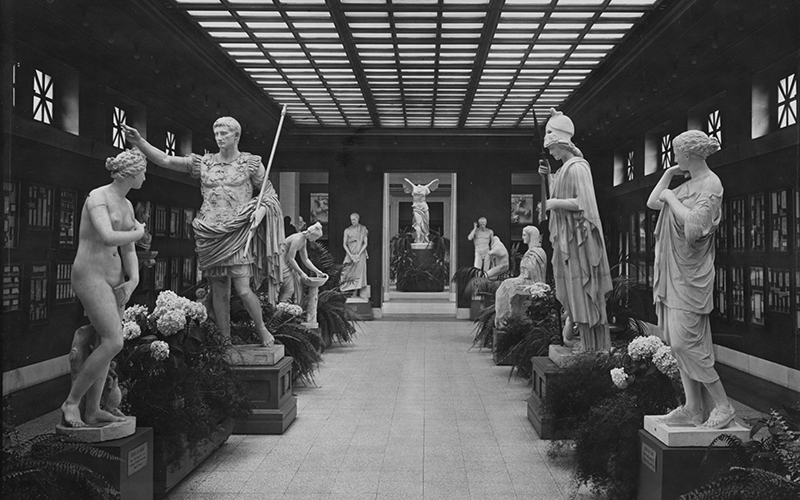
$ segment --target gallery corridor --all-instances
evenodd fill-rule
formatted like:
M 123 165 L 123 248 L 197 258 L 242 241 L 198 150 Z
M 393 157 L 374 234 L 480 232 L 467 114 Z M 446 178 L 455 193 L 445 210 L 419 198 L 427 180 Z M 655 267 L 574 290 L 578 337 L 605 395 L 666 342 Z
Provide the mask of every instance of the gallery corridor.
M 263 499 L 322 500 L 510 499 L 549 500 L 568 498 L 576 489 L 571 483 L 571 466 L 546 458 L 548 442 L 540 440 L 526 416 L 526 400 L 531 390 L 522 379 L 509 379 L 509 368 L 494 365 L 490 352 L 471 349 L 471 321 L 385 321 L 364 322 L 353 345 L 334 347 L 325 352 L 324 363 L 316 377 L 316 386 L 297 387 L 298 417 L 283 436 L 236 435 L 167 495 L 169 500 L 259 500 Z

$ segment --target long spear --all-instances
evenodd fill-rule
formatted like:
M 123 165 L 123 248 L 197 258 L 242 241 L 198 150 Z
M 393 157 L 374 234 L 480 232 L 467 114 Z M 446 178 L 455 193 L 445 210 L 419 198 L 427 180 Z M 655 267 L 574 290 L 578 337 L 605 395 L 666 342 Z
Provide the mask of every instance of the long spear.
M 276 134 L 274 140 L 273 145 L 266 169 L 265 174 L 255 208 L 256 211 L 260 207 L 264 194 L 267 185 L 269 173 L 272 165 L 280 134 L 287 110 L 287 106 L 285 103 L 282 108 L 281 114 Z M 249 254 L 250 245 L 257 225 L 254 220 L 247 238 L 245 248 L 245 255 Z
M 548 180 L 547 175 L 542 175 L 541 192 L 541 204 L 539 216 L 539 223 L 546 219 L 546 201 L 549 195 L 547 186 Z M 548 167 L 549 169 L 549 162 L 544 150 L 543 140 L 540 132 L 538 120 L 535 109 L 533 109 L 533 114 L 535 125 L 535 136 L 540 144 L 540 154 L 541 158 Z

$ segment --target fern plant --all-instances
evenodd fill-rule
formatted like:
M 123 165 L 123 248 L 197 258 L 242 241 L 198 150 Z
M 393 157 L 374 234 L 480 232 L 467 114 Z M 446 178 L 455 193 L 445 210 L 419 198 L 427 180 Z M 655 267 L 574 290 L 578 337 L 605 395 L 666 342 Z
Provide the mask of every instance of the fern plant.
M 487 348 L 492 349 L 494 343 L 495 321 L 496 312 L 494 303 L 482 309 L 478 316 L 474 321 L 475 325 L 474 329 L 475 335 L 473 341 L 472 347 Z
M 10 444 L 3 447 L 2 460 L 2 484 L 3 498 L 12 500 L 49 499 L 55 500 L 116 499 L 120 498 L 120 494 L 108 481 L 105 477 L 80 462 L 81 457 L 117 461 L 121 459 L 93 446 L 62 435 L 51 433 L 40 434 L 28 439 L 21 439 L 16 430 L 8 432 L 4 428 L 4 437 L 8 437 Z
M 318 297 L 317 312 L 317 319 L 323 338 L 339 341 L 340 344 L 352 342 L 356 331 L 356 323 L 361 317 L 346 305 L 347 296 L 337 289 L 321 290 Z
M 734 461 L 730 469 L 719 474 L 709 483 L 681 497 L 682 500 L 753 500 L 765 498 L 776 500 L 800 498 L 800 401 L 792 407 L 784 407 L 782 411 L 772 410 L 768 415 L 753 419 L 744 419 L 751 426 L 750 441 L 744 442 L 736 436 L 723 434 L 714 439 L 708 449 L 720 442 L 731 448 Z M 762 438 L 755 438 L 761 429 L 766 429 L 767 435 Z

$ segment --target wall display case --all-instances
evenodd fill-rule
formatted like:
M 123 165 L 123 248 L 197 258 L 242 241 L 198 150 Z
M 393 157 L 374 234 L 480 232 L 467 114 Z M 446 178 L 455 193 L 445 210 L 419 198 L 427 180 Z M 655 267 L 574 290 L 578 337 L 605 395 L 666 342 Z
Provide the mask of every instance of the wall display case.
M 723 199 L 721 206 L 721 217 L 715 236 L 715 247 L 718 252 L 723 252 L 728 250 L 728 226 L 729 218 L 728 216 L 729 204 L 727 200 Z
M 21 266 L 18 264 L 9 264 L 3 266 L 4 270 L 3 277 L 3 313 L 17 311 L 20 309 L 21 288 Z
M 27 210 L 28 214 L 28 228 L 32 230 L 45 230 L 52 229 L 53 208 L 54 198 L 54 190 L 52 187 L 34 184 L 30 184 L 28 188 Z
M 790 271 L 787 269 L 768 268 L 768 310 L 774 312 L 785 313 L 789 313 L 791 309 L 790 296 Z
M 794 204 L 794 211 L 795 251 L 800 253 L 800 188 L 795 191 Z
M 178 293 L 180 291 L 181 285 L 180 281 L 182 268 L 181 261 L 182 259 L 179 257 L 173 257 L 170 259 L 169 274 L 169 283 L 168 288 Z
M 47 320 L 49 311 L 48 304 L 48 287 L 49 263 L 37 263 L 31 265 L 29 277 L 30 300 L 28 306 L 30 322 L 39 322 Z
M 166 288 L 167 270 L 167 264 L 168 264 L 166 259 L 157 259 L 154 268 L 154 288 L 157 292 Z
M 168 225 L 168 221 L 167 208 L 162 205 L 155 205 L 154 212 L 153 231 L 153 235 L 159 237 L 163 237 L 167 235 Z
M 745 237 L 746 233 L 745 214 L 745 198 L 737 198 L 730 201 L 730 220 L 732 241 L 731 246 L 732 250 L 737 251 L 743 251 L 746 247 Z
M 19 212 L 19 196 L 20 190 L 18 182 L 4 181 L 4 248 L 17 248 L 18 244 Z
M 75 295 L 71 285 L 71 274 L 73 264 L 71 263 L 58 263 L 56 266 L 56 278 L 55 301 L 60 303 L 75 302 Z
M 716 266 L 714 293 L 714 315 L 723 319 L 727 319 L 727 269 L 723 266 Z
M 789 223 L 788 190 L 781 190 L 770 193 L 770 250 L 785 252 L 789 250 Z
M 750 300 L 751 304 L 750 317 L 750 323 L 756 325 L 764 325 L 764 311 L 765 307 L 764 300 L 765 293 L 764 288 L 765 284 L 764 275 L 764 268 L 760 267 L 750 267 Z
M 755 194 L 749 196 L 750 220 L 751 227 L 750 234 L 750 250 L 755 251 L 764 251 L 765 249 L 766 218 L 765 213 L 765 198 L 764 194 Z
M 76 219 L 77 192 L 65 189 L 60 189 L 59 231 L 59 246 L 63 248 L 71 248 L 75 246 L 75 237 L 76 233 L 75 229 Z
M 183 233 L 184 231 L 182 219 L 183 214 L 183 210 L 178 207 L 170 207 L 169 228 L 169 236 L 172 238 L 178 238 L 183 237 Z
M 648 246 L 651 252 L 654 252 L 655 246 L 655 231 L 657 224 L 658 219 L 660 212 L 651 210 L 649 213 Z
M 739 322 L 744 322 L 745 318 L 745 301 L 744 272 L 743 268 L 738 266 L 731 269 L 732 287 L 732 320 Z
M 184 288 L 185 287 L 193 286 L 195 284 L 194 280 L 195 272 L 194 274 L 195 267 L 194 258 L 190 257 L 185 257 L 182 262 L 182 266 L 181 277 Z

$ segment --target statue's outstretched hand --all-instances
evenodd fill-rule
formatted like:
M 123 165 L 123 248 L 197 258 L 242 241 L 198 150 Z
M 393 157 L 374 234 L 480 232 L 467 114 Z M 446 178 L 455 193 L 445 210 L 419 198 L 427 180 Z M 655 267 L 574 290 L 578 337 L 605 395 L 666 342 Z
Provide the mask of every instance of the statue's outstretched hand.
M 124 134 L 126 142 L 127 142 L 135 146 L 139 145 L 143 139 L 140 133 L 135 128 L 131 127 L 126 124 L 121 124 L 120 127 Z

